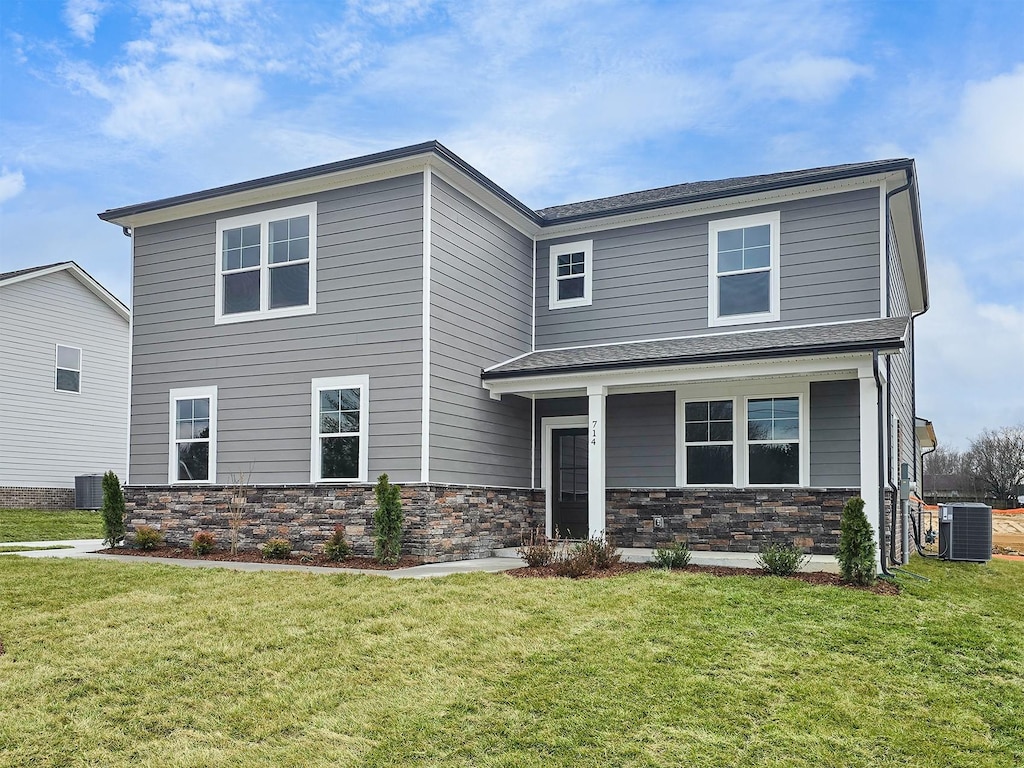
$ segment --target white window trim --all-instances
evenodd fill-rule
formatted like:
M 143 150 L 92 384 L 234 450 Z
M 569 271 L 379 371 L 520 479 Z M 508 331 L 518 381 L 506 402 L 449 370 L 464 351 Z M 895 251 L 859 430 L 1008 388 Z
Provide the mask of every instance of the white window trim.
M 269 210 L 218 220 L 216 224 L 216 248 L 215 324 L 226 324 L 272 318 L 315 314 L 317 286 L 316 272 L 317 252 L 317 206 L 316 201 L 284 208 Z M 269 239 L 269 222 L 302 216 L 309 216 L 309 303 L 305 305 L 269 309 L 270 286 Z M 223 314 L 223 231 L 253 225 L 260 225 L 260 310 L 248 312 Z
M 169 395 L 169 439 L 168 462 L 168 482 L 172 485 L 211 485 L 216 483 L 217 455 L 217 386 L 171 389 Z M 177 449 L 176 424 L 177 402 L 181 400 L 195 399 L 208 398 L 210 403 L 209 471 L 207 480 L 177 480 Z
M 744 480 L 745 487 L 790 488 L 808 487 L 810 462 L 809 452 L 810 440 L 809 417 L 809 397 L 800 392 L 786 392 L 746 395 L 743 400 L 743 428 L 742 432 Z M 795 397 L 798 401 L 799 436 L 796 442 L 799 450 L 799 462 L 798 479 L 796 483 L 766 484 L 751 485 L 749 478 L 749 444 L 769 444 L 794 441 L 790 440 L 780 441 L 747 441 L 747 417 L 749 401 L 757 399 L 786 399 Z
M 549 246 L 549 309 L 558 309 L 583 306 L 588 306 L 592 304 L 593 247 L 593 240 L 586 240 Z M 558 300 L 557 256 L 581 252 L 584 256 L 584 292 L 582 297 L 572 299 Z
M 780 320 L 780 211 L 774 211 L 744 216 L 710 221 L 708 225 L 709 270 L 708 277 L 708 323 L 710 327 L 727 326 L 776 321 Z M 719 232 L 766 224 L 770 225 L 770 290 L 769 311 L 765 312 L 719 317 L 718 308 L 718 253 L 717 249 Z
M 81 395 L 82 389 L 83 353 L 82 348 L 64 344 L 55 344 L 54 357 L 54 391 L 68 394 Z M 57 387 L 57 374 L 59 369 L 68 370 L 76 370 L 74 369 L 60 366 L 58 362 L 59 356 L 59 348 L 78 350 L 79 364 L 77 371 L 79 375 L 78 390 L 71 390 L 61 389 Z
M 737 447 L 738 441 L 738 428 L 737 397 L 708 396 L 706 397 L 689 397 L 681 399 L 677 417 L 677 433 L 679 437 L 679 447 L 677 451 L 677 477 L 681 486 L 689 485 L 686 475 L 686 449 L 688 445 L 730 445 L 733 449 L 733 482 L 722 484 L 699 484 L 692 487 L 736 487 L 740 469 Z M 732 403 L 733 409 L 733 439 L 729 443 L 721 442 L 704 442 L 688 443 L 685 438 L 685 408 L 687 403 L 703 403 L 713 401 L 728 401 Z
M 805 488 L 810 486 L 810 379 L 801 381 L 785 380 L 772 381 L 768 380 L 737 381 L 730 384 L 723 382 L 707 382 L 676 387 L 676 487 L 792 488 Z M 796 397 L 799 403 L 800 467 L 799 482 L 795 484 L 773 485 L 749 484 L 747 428 L 747 401 L 752 399 L 781 398 Z M 734 485 L 718 486 L 703 485 L 697 486 L 687 486 L 685 479 L 685 403 L 690 402 L 734 399 Z
M 311 388 L 310 477 L 312 483 L 366 483 L 368 476 L 368 455 L 369 375 L 364 374 L 341 377 L 324 377 L 311 379 Z M 321 478 L 321 460 L 319 422 L 320 412 L 320 391 L 329 389 L 360 389 L 360 427 L 358 432 L 360 449 L 359 458 L 358 477 L 349 479 Z

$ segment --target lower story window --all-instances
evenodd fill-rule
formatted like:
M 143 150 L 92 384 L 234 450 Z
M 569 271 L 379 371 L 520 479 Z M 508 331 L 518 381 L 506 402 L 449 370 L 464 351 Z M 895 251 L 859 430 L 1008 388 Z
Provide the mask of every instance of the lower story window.
M 692 401 L 684 403 L 685 482 L 689 485 L 732 485 L 734 480 L 733 414 L 734 409 L 733 400 L 717 400 L 713 401 Z
M 311 476 L 312 481 L 365 481 L 367 476 L 368 376 L 361 376 L 314 379 L 312 383 L 312 415 Z
M 798 485 L 800 481 L 800 448 L 799 397 L 778 397 L 772 398 L 748 399 L 747 406 L 748 480 L 751 485 Z
M 216 427 L 216 387 L 170 390 L 170 450 L 169 481 L 173 483 L 210 483 L 215 481 Z

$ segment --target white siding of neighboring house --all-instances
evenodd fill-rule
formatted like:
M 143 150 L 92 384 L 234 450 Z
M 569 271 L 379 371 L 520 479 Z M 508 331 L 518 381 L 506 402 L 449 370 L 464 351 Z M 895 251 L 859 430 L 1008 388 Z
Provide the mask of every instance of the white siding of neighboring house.
M 74 487 L 74 476 L 114 470 L 124 480 L 126 465 L 128 394 L 128 321 L 65 270 L 0 287 L 0 487 Z M 55 348 L 55 344 L 82 348 L 81 393 L 55 391 Z

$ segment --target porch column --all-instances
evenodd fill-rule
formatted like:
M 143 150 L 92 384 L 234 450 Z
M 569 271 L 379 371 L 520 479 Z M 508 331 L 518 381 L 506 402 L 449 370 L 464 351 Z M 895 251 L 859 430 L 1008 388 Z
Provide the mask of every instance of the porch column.
M 589 535 L 593 537 L 603 535 L 606 526 L 605 519 L 606 478 L 605 463 L 605 434 L 606 386 L 587 386 L 588 402 L 588 519 Z
M 860 477 L 861 495 L 865 502 L 864 511 L 873 532 L 876 552 L 876 566 L 879 562 L 878 553 L 879 534 L 878 527 L 879 512 L 878 497 L 881 480 L 878 467 L 879 454 L 878 406 L 879 394 L 871 367 L 869 365 L 866 372 L 862 367 L 859 378 L 860 426 Z

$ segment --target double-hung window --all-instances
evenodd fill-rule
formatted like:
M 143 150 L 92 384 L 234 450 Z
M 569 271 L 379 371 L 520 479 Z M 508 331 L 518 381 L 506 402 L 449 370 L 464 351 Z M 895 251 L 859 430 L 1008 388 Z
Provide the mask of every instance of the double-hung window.
M 82 350 L 75 347 L 56 345 L 55 362 L 55 390 L 76 393 L 81 393 Z
M 691 485 L 732 485 L 734 481 L 734 404 L 732 400 L 703 400 L 684 402 L 684 438 L 685 446 L 684 469 L 685 483 Z
M 779 320 L 780 314 L 779 242 L 780 215 L 778 211 L 709 222 L 709 326 L 718 326 Z
M 593 266 L 593 240 L 550 245 L 549 274 L 549 309 L 555 309 L 579 306 L 586 306 L 592 303 L 591 294 Z
M 171 389 L 170 396 L 169 482 L 173 483 L 190 484 L 206 484 L 215 482 L 216 470 L 216 444 L 217 390 L 216 386 L 184 389 Z
M 798 397 L 749 398 L 746 403 L 748 478 L 750 485 L 798 485 L 800 481 L 800 402 Z
M 349 481 L 365 482 L 368 474 L 367 446 L 368 424 L 368 400 L 369 378 L 365 375 L 345 377 L 317 378 L 312 380 L 311 477 L 312 482 Z
M 222 323 L 315 313 L 316 285 L 316 203 L 302 205 L 219 220 L 217 224 L 217 276 L 215 322 Z

